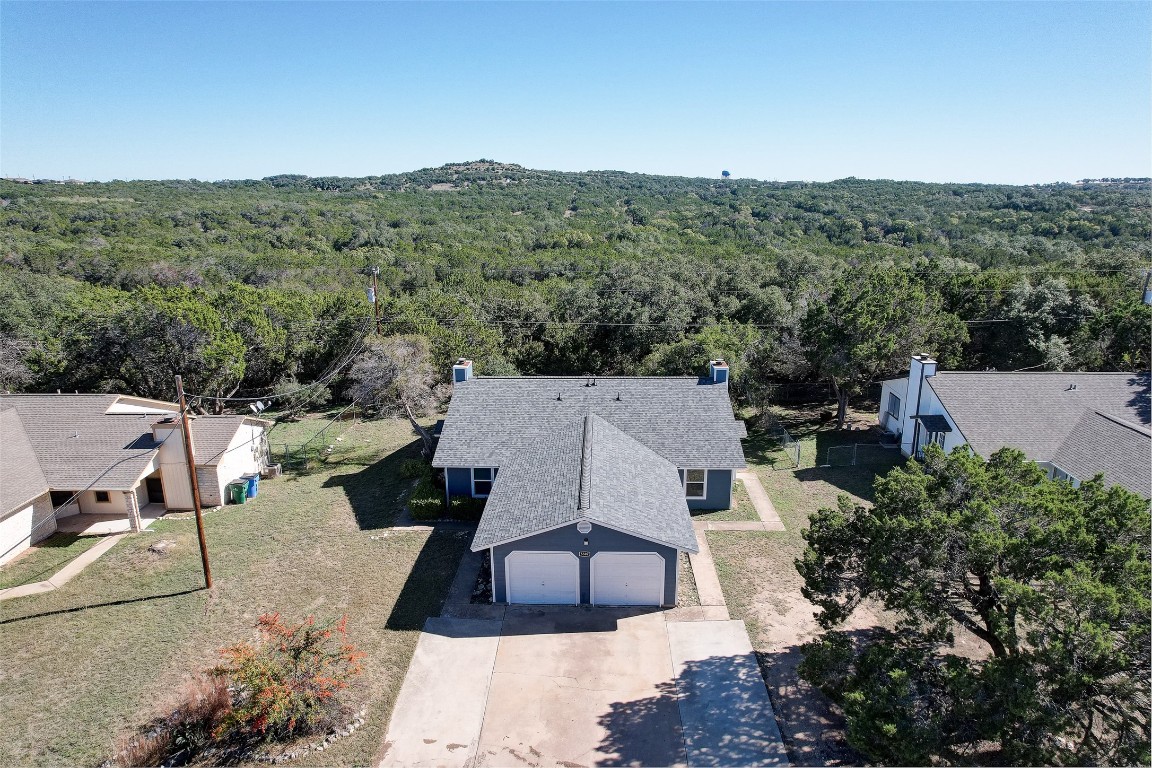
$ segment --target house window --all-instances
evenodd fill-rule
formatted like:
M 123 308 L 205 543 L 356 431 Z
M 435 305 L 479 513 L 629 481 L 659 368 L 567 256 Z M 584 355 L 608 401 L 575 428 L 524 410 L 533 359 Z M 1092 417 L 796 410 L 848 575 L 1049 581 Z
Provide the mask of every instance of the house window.
M 691 499 L 701 499 L 706 497 L 707 485 L 707 470 L 703 469 L 685 469 L 684 476 L 685 497 Z
M 496 468 L 472 468 L 472 493 L 473 497 L 483 498 L 488 496 L 491 492 L 496 472 Z
M 890 416 L 899 418 L 901 402 L 899 397 L 893 393 L 889 393 L 887 412 Z
M 96 503 L 110 503 L 109 492 L 105 491 L 94 491 Z
M 928 443 L 937 445 L 943 447 L 944 445 L 946 433 L 942 432 L 928 432 Z

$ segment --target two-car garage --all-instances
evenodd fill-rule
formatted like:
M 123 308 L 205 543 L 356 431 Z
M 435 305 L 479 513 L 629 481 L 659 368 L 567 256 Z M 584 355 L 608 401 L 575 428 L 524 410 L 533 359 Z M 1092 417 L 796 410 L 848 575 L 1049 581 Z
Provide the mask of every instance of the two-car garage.
M 606 549 L 594 552 L 590 543 L 587 549 L 521 549 L 528 542 L 518 541 L 503 552 L 500 547 L 493 548 L 494 595 L 499 602 L 526 604 L 629 606 L 657 606 L 675 604 L 676 550 L 629 537 L 634 551 Z M 599 527 L 596 534 L 576 539 L 575 546 L 584 547 L 584 541 L 603 539 L 622 544 L 619 539 L 625 535 Z M 564 537 L 564 531 L 552 531 L 549 539 Z M 648 551 L 635 551 L 637 543 L 645 545 Z

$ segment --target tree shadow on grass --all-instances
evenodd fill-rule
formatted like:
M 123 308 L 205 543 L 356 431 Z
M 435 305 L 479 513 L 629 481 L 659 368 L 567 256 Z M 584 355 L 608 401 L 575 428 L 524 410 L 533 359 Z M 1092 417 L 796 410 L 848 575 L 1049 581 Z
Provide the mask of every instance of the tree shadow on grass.
M 822 481 L 844 492 L 860 498 L 871 504 L 874 500 L 874 484 L 876 477 L 883 475 L 890 467 L 883 468 L 856 466 L 857 467 L 818 467 L 794 471 L 795 476 L 801 483 Z
M 439 615 L 450 589 L 460 562 L 472 538 L 473 530 L 452 526 L 442 526 L 434 529 L 428 536 L 415 561 L 387 620 L 385 626 L 391 630 L 422 630 L 427 618 Z M 380 567 L 389 567 L 388 563 L 382 562 Z
M 117 600 L 94 604 L 89 604 L 8 618 L 0 620 L 0 626 L 32 619 L 98 609 L 151 601 L 183 596 L 205 591 L 206 587 L 197 587 L 168 593 Z
M 864 759 L 846 740 L 845 723 L 842 711 L 817 688 L 799 676 L 798 668 L 804 657 L 800 644 L 794 644 L 776 652 L 756 652 L 757 660 L 772 701 L 776 718 L 792 764 L 800 766 L 847 765 L 864 765 Z M 873 629 L 858 629 L 845 632 L 858 645 L 873 635 Z
M 413 484 L 413 480 L 401 476 L 400 468 L 405 459 L 421 459 L 421 439 L 416 439 L 380 460 L 357 471 L 344 474 L 334 474 L 322 484 L 324 488 L 338 487 L 343 489 L 352 507 L 356 522 L 362 530 L 386 528 L 395 525 Z

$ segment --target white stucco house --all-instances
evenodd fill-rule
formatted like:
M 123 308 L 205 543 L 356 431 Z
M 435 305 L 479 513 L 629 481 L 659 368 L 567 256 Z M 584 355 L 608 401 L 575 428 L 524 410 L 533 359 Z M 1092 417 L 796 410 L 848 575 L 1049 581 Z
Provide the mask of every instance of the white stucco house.
M 56 531 L 61 520 L 84 515 L 68 522 L 68 529 L 81 529 L 88 520 L 109 520 L 111 529 L 139 531 L 167 511 L 192 509 L 193 503 L 176 403 L 112 394 L 36 395 L 0 395 L 0 565 Z M 266 431 L 272 422 L 246 416 L 195 416 L 190 424 L 202 505 L 213 506 L 226 503 L 225 486 L 242 475 L 262 471 L 267 463 Z
M 908 376 L 883 382 L 878 418 L 881 427 L 898 439 L 903 456 L 921 456 L 925 445 L 938 444 L 947 452 L 964 444 L 985 458 L 1003 446 L 1018 448 L 1048 471 L 1050 477 L 1070 480 L 1075 484 L 1103 473 L 1106 484 L 1122 486 L 1146 498 L 1152 497 L 1152 433 L 1150 426 L 1149 374 L 1145 373 L 1029 372 L 939 372 L 937 362 L 925 354 L 912 357 Z

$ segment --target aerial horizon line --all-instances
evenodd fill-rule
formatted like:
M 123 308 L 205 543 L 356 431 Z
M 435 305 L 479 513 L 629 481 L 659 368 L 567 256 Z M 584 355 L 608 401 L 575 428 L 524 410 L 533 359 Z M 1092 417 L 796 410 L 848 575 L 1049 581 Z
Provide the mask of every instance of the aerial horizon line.
M 733 174 L 724 177 L 724 170 L 713 176 L 706 176 L 622 170 L 609 168 L 574 170 L 536 168 L 518 163 L 480 158 L 475 160 L 449 161 L 436 166 L 427 166 L 405 170 L 351 175 L 330 173 L 326 174 L 313 174 L 298 172 L 279 172 L 261 176 L 233 176 L 210 179 L 193 176 L 184 177 L 178 176 L 85 178 L 73 176 L 25 176 L 15 173 L 3 173 L 0 180 L 21 182 L 105 184 L 120 183 L 176 181 L 213 184 L 253 181 L 264 181 L 281 177 L 297 177 L 303 179 L 343 179 L 354 180 L 400 176 L 427 171 L 435 171 L 453 167 L 488 165 L 511 167 L 541 173 L 572 174 L 611 174 L 692 180 L 754 182 L 768 184 L 831 184 L 846 181 L 891 182 L 895 183 L 1031 187 L 1090 182 L 1131 182 L 1152 181 L 1151 176 L 1117 175 L 1086 176 L 1074 180 L 1062 179 L 1033 182 L 1020 182 L 937 180 L 846 175 L 830 179 L 792 179 L 762 178 Z

